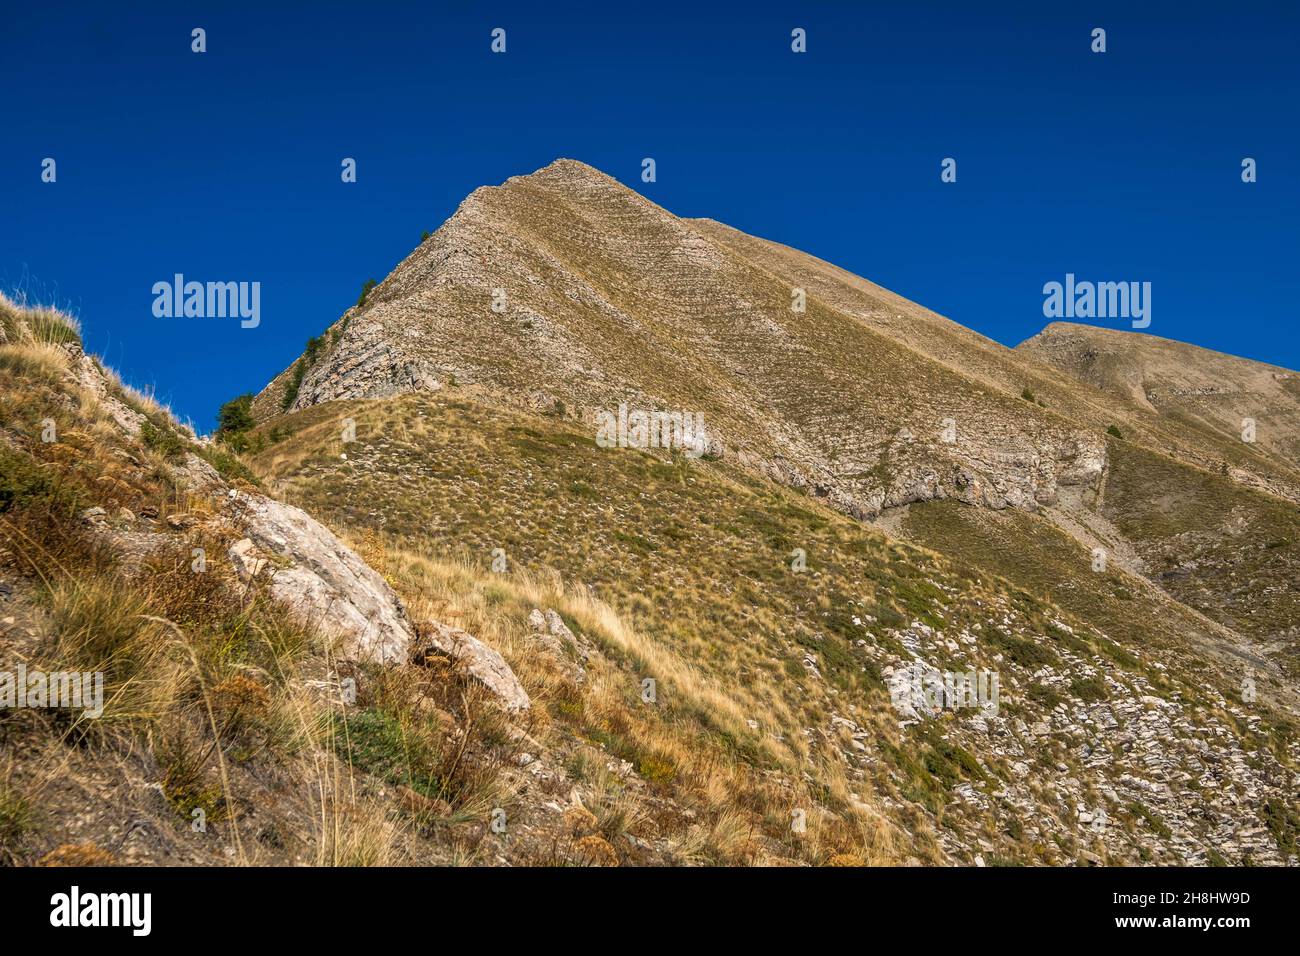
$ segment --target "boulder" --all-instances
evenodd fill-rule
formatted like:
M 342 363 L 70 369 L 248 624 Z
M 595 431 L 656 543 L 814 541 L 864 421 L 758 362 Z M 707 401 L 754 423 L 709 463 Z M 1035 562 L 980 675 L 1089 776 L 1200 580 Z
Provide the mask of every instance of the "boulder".
M 403 604 L 384 579 L 331 532 L 300 509 L 259 495 L 245 494 L 241 500 L 240 522 L 247 536 L 230 547 L 228 554 L 242 579 L 266 578 L 273 595 L 341 641 L 338 652 L 341 659 L 389 664 L 405 663 L 418 653 L 437 651 L 460 661 L 472 675 L 496 695 L 508 710 L 529 709 L 531 701 L 508 664 L 497 652 L 463 630 L 435 622 L 422 623 L 417 632 Z
M 422 653 L 439 652 L 460 661 L 469 673 L 499 697 L 508 711 L 527 710 L 531 705 L 530 698 L 507 663 L 499 653 L 467 632 L 435 621 L 420 623 L 418 647 Z
M 242 578 L 268 576 L 271 593 L 326 631 L 341 638 L 340 655 L 343 659 L 389 664 L 406 662 L 415 633 L 402 602 L 383 579 L 330 531 L 300 509 L 260 495 L 243 495 L 240 520 L 247 536 L 231 547 L 228 553 Z

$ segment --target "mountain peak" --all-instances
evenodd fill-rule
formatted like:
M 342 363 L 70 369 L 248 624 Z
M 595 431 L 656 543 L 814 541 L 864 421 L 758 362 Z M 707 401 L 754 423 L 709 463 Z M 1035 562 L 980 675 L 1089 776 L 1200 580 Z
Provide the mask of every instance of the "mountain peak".
M 614 185 L 625 189 L 615 178 L 590 165 L 574 159 L 560 157 L 543 167 L 529 174 L 512 177 L 507 180 L 507 184 L 519 182 L 542 184 L 549 186 L 563 185 L 596 186 L 605 186 Z

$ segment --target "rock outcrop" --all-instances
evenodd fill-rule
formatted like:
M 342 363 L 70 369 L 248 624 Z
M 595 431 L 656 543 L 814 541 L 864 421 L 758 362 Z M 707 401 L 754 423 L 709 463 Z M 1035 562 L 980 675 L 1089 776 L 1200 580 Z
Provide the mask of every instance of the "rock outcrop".
M 535 607 L 530 613 L 528 621 L 534 640 L 562 667 L 566 670 L 569 677 L 575 684 L 580 685 L 586 681 L 586 665 L 597 651 L 590 643 L 576 636 L 556 611 L 548 608 L 545 612 Z
M 420 643 L 402 600 L 375 570 L 325 526 L 300 509 L 251 490 L 234 488 L 199 454 L 204 444 L 168 420 L 162 424 L 175 432 L 183 447 L 168 462 L 173 480 L 189 492 L 216 502 L 215 525 L 236 536 L 226 553 L 242 580 L 264 579 L 272 595 L 338 642 L 336 652 L 341 659 L 385 665 L 406 664 L 417 650 L 426 651 L 432 647 L 459 660 L 512 711 L 529 707 L 529 699 L 510 667 L 497 652 L 465 632 L 432 621 L 422 626 Z M 76 343 L 65 344 L 68 385 L 89 392 L 124 434 L 139 437 L 150 416 L 137 408 L 122 385 Z M 122 549 L 139 554 L 150 551 L 150 534 L 135 532 L 126 537 L 115 531 L 106 508 L 93 506 L 82 511 L 82 520 L 108 536 L 123 536 Z M 168 527 L 188 527 L 196 523 L 192 515 L 168 515 Z M 113 517 L 119 526 L 133 526 L 137 516 L 123 508 Z M 161 420 L 167 415 L 160 409 L 150 413 Z
M 433 652 L 445 654 L 461 663 L 469 673 L 497 696 L 508 711 L 525 710 L 530 706 L 530 699 L 504 657 L 469 633 L 433 620 L 414 625 L 400 599 L 385 580 L 334 534 L 299 508 L 258 495 L 244 494 L 238 507 L 239 523 L 248 536 L 232 544 L 228 553 L 243 579 L 266 578 L 273 595 L 325 631 L 340 638 L 338 653 L 341 659 L 386 664 L 400 664 Z

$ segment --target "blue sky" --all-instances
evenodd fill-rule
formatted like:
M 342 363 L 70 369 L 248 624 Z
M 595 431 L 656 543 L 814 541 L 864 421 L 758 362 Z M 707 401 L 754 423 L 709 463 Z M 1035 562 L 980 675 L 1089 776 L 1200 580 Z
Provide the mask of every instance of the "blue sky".
M 1043 327 L 1043 283 L 1065 278 L 1152 283 L 1152 333 L 1300 369 L 1295 307 L 1300 291 L 1297 5 L 1278 3 L 919 3 L 622 4 L 594 14 L 587 4 L 182 3 L 8 4 L 0 37 L 0 82 L 6 93 L 0 166 L 0 286 L 71 308 L 84 322 L 87 347 L 206 430 L 222 400 L 260 387 L 355 300 L 366 277 L 382 278 L 475 187 L 532 171 L 563 155 L 595 165 L 679 215 L 706 216 L 819 255 L 1011 346 Z M 192 279 L 261 282 L 261 325 L 248 330 L 232 319 L 154 318 L 151 286 L 179 272 Z M 358 183 L 340 182 L 342 157 L 358 159 Z M 655 157 L 659 181 L 640 183 L 640 160 Z M 208 53 L 191 53 L 190 30 L 207 29 Z M 507 30 L 507 54 L 489 52 L 492 28 Z M 792 28 L 807 29 L 808 53 L 790 52 Z M 942 158 L 957 159 L 957 183 L 940 183 Z M 1107 29 L 1107 53 L 1090 52 L 1091 29 Z M 1240 162 L 1255 157 L 1259 182 L 1241 183 Z M 43 158 L 57 159 L 57 183 L 40 182 Z

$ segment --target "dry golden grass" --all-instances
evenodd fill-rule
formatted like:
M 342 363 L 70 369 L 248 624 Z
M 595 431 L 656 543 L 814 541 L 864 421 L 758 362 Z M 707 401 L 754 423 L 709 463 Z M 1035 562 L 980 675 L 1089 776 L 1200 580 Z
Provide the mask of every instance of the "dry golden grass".
M 50 306 L 32 306 L 22 302 L 17 302 L 0 291 L 0 341 L 19 344 L 61 344 L 81 340 L 81 328 L 79 322 L 67 312 Z
M 557 750 L 574 736 L 627 753 L 654 791 L 701 813 L 705 823 L 665 822 L 645 795 L 633 792 L 598 760 L 574 762 L 586 792 L 585 805 L 568 812 L 611 842 L 653 823 L 662 831 L 667 825 L 674 857 L 683 863 L 732 865 L 762 862 L 773 846 L 783 846 L 780 857 L 815 864 L 837 853 L 853 853 L 875 864 L 898 863 L 904 856 L 901 839 L 881 816 L 850 796 L 840 766 L 825 760 L 816 765 L 823 792 L 833 794 L 846 819 L 837 827 L 810 825 L 806 834 L 791 830 L 791 809 L 803 805 L 815 816 L 819 801 L 806 793 L 800 797 L 768 781 L 723 749 L 717 727 L 738 737 L 752 735 L 744 714 L 755 696 L 742 703 L 665 646 L 648 638 L 616 611 L 584 589 L 568 586 L 557 573 L 518 569 L 508 575 L 491 574 L 465 561 L 422 554 L 387 544 L 373 531 L 350 542 L 402 594 L 415 619 L 432 616 L 464 627 L 504 654 L 532 697 L 537 718 L 529 733 Z M 526 623 L 532 608 L 555 609 L 576 633 L 595 643 L 602 654 L 587 663 L 585 684 L 577 689 L 559 673 L 552 658 L 539 652 Z M 638 697 L 640 673 L 655 673 L 660 694 L 679 702 L 672 715 L 642 703 Z M 777 745 L 766 749 L 764 759 L 795 778 L 808 765 L 801 754 Z M 780 721 L 780 711 L 765 714 L 769 723 Z M 785 730 L 795 737 L 798 725 L 792 720 Z
M 47 853 L 36 864 L 43 867 L 94 867 L 111 866 L 115 862 L 112 854 L 94 844 L 64 844 Z
M 243 801 L 262 798 L 261 774 L 272 764 L 318 798 L 310 828 L 315 862 L 353 865 L 389 863 L 401 839 L 401 825 L 385 818 L 386 809 L 365 795 L 331 740 L 340 706 L 306 689 L 306 680 L 331 672 L 327 638 L 258 591 L 241 585 L 221 556 L 226 542 L 202 523 L 214 510 L 208 498 L 183 492 L 172 478 L 168 456 L 144 446 L 115 422 L 101 394 L 72 381 L 64 333 L 52 331 L 58 315 L 0 300 L 5 333 L 0 348 L 0 553 L 19 575 L 34 607 L 28 644 L 5 651 L 20 654 L 30 668 L 104 674 L 104 709 L 98 720 L 73 710 L 3 728 L 7 734 L 23 734 L 29 760 L 8 764 L 0 781 L 0 855 L 10 862 L 35 862 L 29 851 L 58 819 L 37 811 L 74 779 L 83 753 L 99 754 L 98 765 L 128 767 L 124 755 L 143 753 L 154 763 L 171 809 L 186 823 L 195 809 L 224 831 L 237 863 L 252 863 L 261 851 L 247 845 L 236 820 Z M 79 519 L 80 510 L 91 503 L 187 513 L 201 522 L 186 534 L 155 533 L 151 545 L 138 555 L 121 553 Z M 108 375 L 105 389 L 164 427 L 176 427 L 166 408 Z M 46 865 L 100 859 L 92 849 L 68 844 L 41 858 Z M 202 546 L 210 557 L 204 574 L 193 572 L 191 549 Z M 42 421 L 56 424 L 57 441 L 41 441 Z
M 355 707 L 340 707 L 332 687 L 347 668 L 330 656 L 330 642 L 257 593 L 240 588 L 224 561 L 212 561 L 202 576 L 189 569 L 191 546 L 220 555 L 223 545 L 200 526 L 125 562 L 76 519 L 81 507 L 100 503 L 206 516 L 212 505 L 176 489 L 168 455 L 121 430 L 103 396 L 67 378 L 68 353 L 53 343 L 6 338 L 0 357 L 15 372 L 0 392 L 0 401 L 22 421 L 55 417 L 60 441 L 42 444 L 31 431 L 8 434 L 5 455 L 24 474 L 0 527 L 15 562 L 36 585 L 43 623 L 30 661 L 54 669 L 105 673 L 105 710 L 98 722 L 75 716 L 58 727 L 40 767 L 27 767 L 23 782 L 5 789 L 17 857 L 36 818 L 25 810 L 73 767 L 65 741 L 113 752 L 143 747 L 156 760 L 164 794 L 180 819 L 200 811 L 222 831 L 237 864 L 264 861 L 266 852 L 243 834 L 241 801 L 257 797 L 256 767 L 273 760 L 307 796 L 311 862 L 324 865 L 380 865 L 410 858 L 412 844 L 462 820 L 484 820 L 495 807 L 514 807 L 518 797 L 501 772 L 518 750 L 503 716 L 481 688 L 452 671 L 414 667 L 354 673 L 363 691 Z M 727 739 L 754 741 L 756 759 L 794 776 L 808 751 L 756 735 L 746 716 L 755 713 L 794 740 L 798 719 L 769 688 L 728 687 L 695 660 L 708 646 L 702 636 L 681 647 L 655 639 L 627 616 L 551 571 L 489 574 L 471 562 L 396 549 L 374 532 L 357 541 L 357 548 L 403 592 L 414 620 L 436 619 L 463 626 L 507 656 L 537 704 L 521 729 L 568 759 L 579 775 L 586 804 L 555 861 L 613 866 L 629 836 L 658 833 L 683 844 L 682 862 L 752 863 L 785 838 L 789 796 L 718 742 Z M 526 622 L 532 607 L 552 608 L 598 649 L 581 687 L 539 650 Z M 167 410 L 110 379 L 107 392 L 163 426 L 171 427 Z M 646 785 L 635 789 L 606 765 L 613 754 L 628 760 Z M 654 674 L 665 708 L 644 705 L 639 697 L 642 674 Z M 483 862 L 481 851 L 453 840 L 447 849 L 453 862 Z M 399 808 L 392 796 L 400 785 L 433 814 Z M 695 808 L 698 822 L 687 822 L 683 808 Z M 447 719 L 463 732 L 447 735 Z
M 11 375 L 34 378 L 48 382 L 56 382 L 69 366 L 68 357 L 60 346 L 49 343 L 27 341 L 18 343 L 6 343 L 0 346 L 0 372 Z

